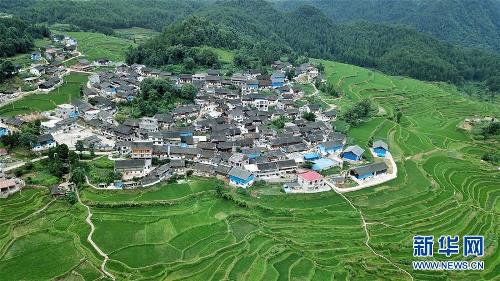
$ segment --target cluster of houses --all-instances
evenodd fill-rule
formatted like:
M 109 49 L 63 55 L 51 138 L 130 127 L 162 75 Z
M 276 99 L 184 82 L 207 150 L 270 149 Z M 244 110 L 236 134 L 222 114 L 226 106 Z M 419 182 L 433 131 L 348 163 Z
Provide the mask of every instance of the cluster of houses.
M 199 176 L 224 178 L 234 186 L 246 188 L 259 180 L 282 183 L 286 191 L 294 192 L 312 192 L 324 190 L 326 186 L 322 171 L 337 167 L 341 168 L 346 161 L 355 167 L 337 176 L 345 180 L 347 175 L 362 181 L 385 174 L 388 168 L 384 162 L 359 166 L 366 163 L 363 159 L 364 149 L 357 145 L 348 145 L 346 135 L 336 131 L 332 124 L 337 114 L 335 109 L 326 110 L 317 104 L 305 102 L 304 93 L 293 82 L 301 80 L 308 82 L 318 77 L 318 72 L 313 64 L 305 64 L 296 68 L 294 80 L 289 81 L 285 74 L 292 66 L 286 63 L 275 62 L 272 66 L 274 71 L 270 76 L 257 70 L 249 70 L 227 76 L 222 75 L 219 70 L 209 70 L 203 73 L 176 75 L 139 65 L 120 65 L 113 71 L 103 71 L 90 76 L 88 86 L 83 92 L 84 97 L 69 104 L 59 105 L 52 115 L 57 116 L 57 121 L 43 123 L 44 133 L 33 146 L 33 151 L 43 151 L 57 145 L 53 135 L 62 132 L 71 134 L 78 127 L 86 127 L 95 135 L 87 140 L 86 145 L 99 149 L 102 138 L 114 141 L 114 149 L 122 160 L 115 161 L 115 172 L 121 174 L 122 180 L 119 184 L 122 188 L 146 187 L 179 175 L 193 174 Z M 192 104 L 180 104 L 168 113 L 159 113 L 151 117 L 130 118 L 119 124 L 113 117 L 120 102 L 132 101 L 139 91 L 141 81 L 148 77 L 159 78 L 168 78 L 179 87 L 185 84 L 193 84 L 199 90 Z M 370 150 L 382 159 L 389 147 L 383 142 L 378 140 Z M 314 120 L 303 119 L 304 113 L 314 113 Z M 282 125 L 276 126 L 276 119 L 282 119 Z M 13 120 L 3 120 L 5 125 Z
M 36 62 L 40 61 L 44 59 L 48 61 L 57 61 L 57 60 L 61 61 L 71 56 L 71 53 L 76 50 L 78 44 L 77 40 L 68 36 L 62 35 L 53 35 L 51 39 L 54 44 L 46 47 L 43 51 L 41 50 L 31 53 L 31 60 Z
M 25 185 L 24 181 L 21 179 L 13 177 L 7 177 L 1 170 L 0 172 L 0 198 L 6 198 L 22 189 Z
M 31 53 L 31 60 L 34 62 L 28 72 L 33 76 L 27 79 L 27 81 L 38 83 L 38 90 L 43 91 L 49 91 L 61 85 L 62 81 L 61 77 L 67 73 L 67 69 L 63 66 L 62 62 L 75 56 L 75 51 L 78 44 L 77 40 L 68 36 L 60 35 L 55 35 L 51 38 L 54 45 L 46 46 L 43 50 L 39 50 Z M 84 59 L 81 63 L 85 63 Z M 89 65 L 88 62 L 85 64 Z

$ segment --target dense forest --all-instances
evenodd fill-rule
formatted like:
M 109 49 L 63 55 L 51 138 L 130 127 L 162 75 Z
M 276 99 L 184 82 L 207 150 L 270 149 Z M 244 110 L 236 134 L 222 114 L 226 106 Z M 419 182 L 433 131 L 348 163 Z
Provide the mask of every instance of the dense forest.
M 97 0 L 82 1 L 40 0 L 25 0 L 22 5 L 16 0 L 2 0 L 0 3 L 0 10 L 17 15 L 23 19 L 46 24 L 62 23 L 72 25 L 76 29 L 81 29 L 87 31 L 94 31 L 106 34 L 112 34 L 115 28 L 141 27 L 153 29 L 161 31 L 164 26 L 171 23 L 192 13 L 197 9 L 205 5 L 206 1 L 182 0 Z
M 34 45 L 33 39 L 36 38 L 48 37 L 50 33 L 47 27 L 42 25 L 31 25 L 19 19 L 10 17 L 0 18 L 0 58 L 5 57 L 12 56 L 18 53 L 24 53 L 30 50 Z
M 34 39 L 50 36 L 50 32 L 46 26 L 42 25 L 36 25 L 29 24 L 19 19 L 11 17 L 2 17 L 0 20 L 0 83 L 13 76 L 16 71 L 15 65 L 10 61 L 1 58 L 9 57 L 21 53 L 29 52 L 34 46 Z
M 277 11 L 271 3 L 260 0 L 249 1 L 231 1 L 217 2 L 201 10 L 196 14 L 206 19 L 187 20 L 167 28 L 161 36 L 131 52 L 132 57 L 142 57 L 131 61 L 138 62 L 151 62 L 155 65 L 162 65 L 161 61 L 168 63 L 173 60 L 161 60 L 155 59 L 163 55 L 171 57 L 168 50 L 176 46 L 195 46 L 206 45 L 231 49 L 239 49 L 244 48 L 249 55 L 257 57 L 263 65 L 282 56 L 295 57 L 299 54 L 320 58 L 330 59 L 366 67 L 376 68 L 389 74 L 410 76 L 421 80 L 444 81 L 460 84 L 466 81 L 475 81 L 484 83 L 492 89 L 498 88 L 500 65 L 500 56 L 484 51 L 457 47 L 406 27 L 367 23 L 335 24 L 319 10 L 311 6 L 302 6 L 292 11 L 284 13 Z M 216 40 L 208 40 L 212 35 Z
M 396 1 L 391 0 L 274 0 L 278 9 L 290 11 L 307 3 L 318 8 L 336 23 L 349 23 L 363 21 L 369 22 L 407 25 L 421 32 L 427 33 L 439 39 L 466 47 L 481 48 L 500 52 L 500 1 L 496 0 L 400 0 Z
M 22 7 L 14 0 L 5 0 L 0 3 L 0 9 L 40 23 L 66 23 L 81 29 L 109 33 L 115 28 L 123 28 L 135 26 L 160 30 L 167 26 L 160 36 L 129 52 L 128 61 L 157 66 L 181 63 L 210 65 L 210 52 L 200 47 L 205 45 L 236 50 L 239 62 L 257 61 L 262 65 L 284 56 L 294 59 L 299 55 L 335 60 L 356 65 L 378 69 L 389 74 L 410 76 L 421 80 L 444 81 L 460 84 L 466 81 L 474 81 L 488 86 L 491 90 L 499 88 L 500 56 L 486 51 L 458 47 L 417 31 L 424 28 L 389 25 L 384 23 L 352 22 L 361 19 L 344 15 L 335 20 L 334 7 L 325 8 L 330 1 L 309 1 L 287 2 L 289 7 L 284 11 L 277 8 L 284 6 L 280 1 L 248 0 L 195 1 L 165 0 L 127 0 L 123 1 L 113 0 L 68 1 L 52 0 L 27 0 Z M 432 21 L 435 27 L 424 27 L 442 31 L 441 25 L 446 26 L 449 19 L 434 22 L 434 16 L 420 11 L 430 10 L 430 1 L 411 1 L 420 3 L 418 9 L 411 6 L 408 12 L 410 18 L 413 12 L 422 16 L 418 22 Z M 497 26 L 499 17 L 493 17 L 498 11 L 490 11 L 487 17 L 481 17 L 479 12 L 475 12 L 466 23 L 472 28 L 490 29 L 491 25 Z M 405 14 L 400 5 L 381 2 L 399 2 L 386 0 L 373 0 L 360 3 L 361 14 L 368 14 L 368 8 L 377 3 L 388 6 L 395 19 L 402 18 L 399 14 Z M 452 9 L 445 14 L 453 18 L 459 8 L 447 3 Z M 495 6 L 495 0 L 486 0 L 480 7 Z M 466 7 L 467 0 L 443 0 L 438 2 L 458 1 Z M 494 29 L 491 38 L 494 42 L 500 42 L 493 33 L 498 33 L 498 28 Z M 492 32 L 478 33 L 466 31 L 481 37 Z M 389 22 L 382 17 L 378 20 L 373 16 L 375 22 Z M 339 1 L 339 7 L 350 5 L 345 1 Z M 346 9 L 346 14 L 354 13 L 354 8 Z M 467 37 L 447 32 L 450 36 Z M 490 18 L 492 24 L 482 23 Z M 470 13 L 477 11 L 470 7 Z M 402 19 L 396 23 L 406 23 Z M 487 8 L 476 8 L 481 11 Z M 385 19 L 392 18 L 390 14 Z M 316 7 L 324 9 L 326 13 Z

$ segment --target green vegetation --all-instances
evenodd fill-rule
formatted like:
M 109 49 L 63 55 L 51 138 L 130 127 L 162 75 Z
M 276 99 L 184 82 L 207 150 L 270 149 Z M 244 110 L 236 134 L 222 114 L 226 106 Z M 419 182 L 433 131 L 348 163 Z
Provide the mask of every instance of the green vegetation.
M 166 26 L 166 31 L 157 39 L 141 44 L 140 48 L 128 54 L 129 61 L 140 62 L 155 66 L 181 63 L 187 56 L 196 59 L 181 46 L 189 47 L 205 45 L 230 49 L 241 49 L 250 55 L 249 61 L 257 61 L 263 66 L 283 56 L 294 62 L 299 55 L 336 60 L 365 67 L 375 68 L 389 74 L 410 76 L 422 80 L 451 82 L 460 85 L 467 81 L 479 82 L 494 92 L 499 86 L 500 55 L 479 50 L 472 50 L 454 46 L 407 27 L 369 23 L 336 23 L 320 10 L 309 5 L 292 5 L 294 9 L 284 12 L 277 9 L 272 3 L 262 0 L 238 1 L 163 1 L 154 0 L 145 2 L 136 0 L 78 1 L 35 1 L 22 8 L 17 7 L 14 0 L 9 0 L 1 5 L 5 10 L 36 22 L 66 24 L 73 30 L 91 30 L 113 35 L 113 29 L 138 27 L 159 30 Z M 499 13 L 490 12 L 486 7 L 498 7 L 490 3 L 483 5 L 463 4 L 464 0 L 447 0 L 437 5 L 461 6 L 445 21 L 455 24 L 453 20 L 464 8 L 472 5 L 473 16 L 464 16 L 463 23 L 473 19 L 485 24 L 474 23 L 473 28 L 488 30 L 481 38 L 490 38 L 489 34 L 497 30 L 496 23 L 488 21 Z M 442 24 L 440 12 L 433 14 L 440 20 L 429 21 L 432 30 L 445 34 L 452 34 Z M 208 19 L 203 25 L 192 25 L 191 15 Z M 389 5 L 387 0 L 380 0 L 363 6 L 363 10 L 370 6 L 370 12 L 378 14 L 380 9 L 371 9 L 372 5 L 382 1 L 384 5 Z M 426 29 L 420 20 L 415 19 L 414 25 Z M 400 13 L 405 4 L 397 4 L 395 9 Z M 431 5 L 424 8 L 430 10 L 437 8 Z M 186 20 L 191 27 L 182 27 Z M 465 31 L 467 35 L 475 36 L 473 32 Z M 498 36 L 491 36 L 493 41 L 497 41 Z M 452 5 L 452 1 L 458 1 L 458 5 Z M 173 46 L 181 44 L 180 50 Z M 106 17 L 100 14 L 106 10 Z M 348 3 L 352 8 L 358 6 Z M 454 34 L 459 38 L 467 37 Z
M 437 38 L 466 47 L 472 47 L 489 49 L 500 52 L 500 36 L 497 31 L 500 27 L 497 20 L 500 16 L 500 2 L 492 0 L 477 1 L 457 0 L 425 1 L 403 0 L 399 1 L 385 0 L 374 0 L 370 1 L 360 0 L 316 0 L 306 2 L 320 9 L 333 20 L 337 22 L 354 22 L 365 21 L 377 23 L 403 24 L 432 35 Z M 304 0 L 276 1 L 279 7 L 288 10 L 304 5 Z M 442 13 L 445 9 L 447 13 Z
M 81 191 L 82 199 L 91 206 L 95 228 L 93 239 L 111 258 L 105 267 L 119 279 L 162 278 L 186 278 L 192 280 L 222 279 L 226 275 L 230 279 L 274 279 L 292 277 L 323 280 L 335 276 L 346 279 L 375 279 L 408 280 L 408 276 L 374 253 L 365 245 L 366 235 L 360 215 L 347 201 L 335 193 L 285 196 L 274 189 L 257 185 L 246 192 L 224 189 L 215 180 L 195 178 L 142 190 L 100 191 L 87 187 Z M 493 144 L 498 150 L 498 143 L 481 144 L 456 127 L 466 115 L 499 113 L 496 105 L 469 100 L 457 93 L 444 91 L 442 87 L 410 79 L 386 76 L 370 70 L 323 60 L 329 82 L 345 90 L 340 103 L 347 108 L 367 98 L 384 108 L 386 114 L 371 119 L 350 130 L 349 135 L 359 144 L 367 144 L 370 139 L 385 139 L 397 161 L 399 174 L 397 179 L 385 184 L 346 195 L 361 212 L 370 235 L 369 245 L 377 252 L 411 273 L 414 279 L 490 280 L 497 276 L 496 270 L 500 261 L 496 254 L 498 245 L 498 193 L 495 188 L 500 182 L 496 167 L 480 160 Z M 0 256 L 0 268 L 7 269 L 12 279 L 27 278 L 35 273 L 48 279 L 82 272 L 91 279 L 100 276 L 96 269 L 101 263 L 85 240 L 88 230 L 80 204 L 70 207 L 64 199 L 42 213 L 21 224 L 4 228 L 0 248 L 7 253 Z M 411 268 L 413 235 L 420 234 L 439 236 L 444 233 L 484 235 L 486 240 L 485 272 L 413 272 Z M 7 211 L 17 217 L 32 213 L 43 204 L 19 202 L 22 198 L 46 202 L 49 198 L 39 190 L 36 196 L 29 189 L 5 201 L 9 208 L 0 208 L 0 219 L 11 222 L 13 218 L 2 213 Z M 41 249 L 28 255 L 22 243 L 28 239 L 37 245 L 50 240 L 49 245 L 64 251 L 64 263 L 57 258 L 60 252 Z M 29 270 L 20 270 L 23 264 L 41 253 L 45 266 L 58 262 L 57 271 L 47 271 L 45 267 L 34 267 Z M 109 169 L 111 162 L 101 157 L 91 164 Z M 397 105 L 404 114 L 399 124 L 392 119 Z M 76 237 L 71 247 L 63 238 Z M 83 256 L 88 260 L 77 266 Z M 55 228 L 59 239 L 52 237 Z M 253 197 L 254 190 L 259 197 Z
M 90 229 L 85 223 L 86 210 L 80 206 L 70 207 L 66 201 L 57 201 L 50 203 L 50 198 L 47 193 L 47 189 L 32 189 L 28 188 L 6 200 L 0 200 L 0 246 L 2 250 L 0 256 L 0 268 L 3 280 L 47 280 L 64 276 L 83 276 L 87 280 L 91 280 L 100 276 L 97 254 L 93 253 L 86 239 Z M 44 207 L 48 207 L 39 214 L 35 212 Z
M 485 51 L 464 49 L 440 41 L 432 37 L 405 27 L 363 23 L 344 24 L 336 25 L 319 10 L 310 6 L 303 6 L 289 12 L 278 12 L 271 4 L 262 0 L 250 1 L 220 1 L 208 6 L 201 10 L 194 16 L 168 26 L 160 36 L 141 45 L 129 53 L 127 62 L 138 62 L 153 66 L 162 66 L 181 63 L 186 58 L 193 57 L 189 52 L 189 48 L 204 45 L 236 50 L 235 63 L 239 67 L 265 65 L 284 56 L 293 63 L 298 60 L 298 56 L 306 53 L 312 57 L 332 59 L 367 67 L 375 68 L 389 74 L 410 76 L 422 80 L 451 82 L 457 84 L 462 84 L 466 81 L 478 82 L 492 90 L 498 88 L 500 63 L 500 56 Z M 336 97 L 337 92 L 330 92 Z
M 105 183 L 110 184 L 115 180 L 114 165 L 114 161 L 110 160 L 106 157 L 100 157 L 100 158 L 90 161 L 86 169 L 88 172 L 88 178 L 91 183 L 96 185 L 101 183 Z
M 314 122 L 316 119 L 316 115 L 312 112 L 305 112 L 302 114 L 302 118 L 308 121 Z
M 36 140 L 37 136 L 40 135 L 40 129 L 41 121 L 37 119 L 36 121 L 24 124 L 20 127 L 18 131 L 1 137 L 0 140 L 1 144 L 5 147 L 8 147 L 9 149 L 22 148 L 29 150 L 31 149 L 32 145 Z
M 36 25 L 31 25 L 19 19 L 12 17 L 0 17 L 0 58 L 12 56 L 19 53 L 25 53 L 31 50 L 35 46 L 33 38 L 40 38 L 47 37 L 51 34 L 46 26 Z
M 112 61 L 124 61 L 127 49 L 131 46 L 135 46 L 134 42 L 129 40 L 106 35 L 98 33 L 84 32 L 67 32 L 66 34 L 78 40 L 78 50 L 82 52 L 87 60 L 93 61 L 105 58 Z
M 137 44 L 140 44 L 145 42 L 149 39 L 150 39 L 159 34 L 158 32 L 150 29 L 141 28 L 137 27 L 131 27 L 133 28 L 115 29 L 114 32 L 114 36 L 126 39 L 132 41 Z
M 11 116 L 28 113 L 45 111 L 53 109 L 59 104 L 67 103 L 79 97 L 80 93 L 80 86 L 87 82 L 87 75 L 79 73 L 71 73 L 63 78 L 64 82 L 60 87 L 48 93 L 31 94 L 0 108 L 0 116 Z
M 126 112 L 134 117 L 152 116 L 159 112 L 162 113 L 172 110 L 176 105 L 180 103 L 193 101 L 194 97 L 196 96 L 197 90 L 194 85 L 188 84 L 184 85 L 180 88 L 176 87 L 169 79 L 155 79 L 149 78 L 141 81 L 141 90 L 138 96 L 131 102 L 121 106 L 122 114 Z
M 205 2 L 192 0 L 151 0 L 147 1 L 139 0 L 99 0 L 81 1 L 77 0 L 65 1 L 52 0 L 42 1 L 33 1 L 25 2 L 21 6 L 17 0 L 5 0 L 0 3 L 0 10 L 17 15 L 25 20 L 41 23 L 56 24 L 60 27 L 64 27 L 66 31 L 85 31 L 98 32 L 110 35 L 117 29 L 140 27 L 161 31 L 165 25 L 169 24 L 192 13 L 197 9 L 205 5 Z
M 162 183 L 147 189 L 141 190 L 98 190 L 91 188 L 86 188 L 81 192 L 82 200 L 91 203 L 107 203 L 118 204 L 128 202 L 156 202 L 170 200 L 175 200 L 189 197 L 191 195 L 207 191 L 214 191 L 219 181 L 215 179 L 195 178 L 197 177 L 186 180 L 182 180 L 177 183 Z

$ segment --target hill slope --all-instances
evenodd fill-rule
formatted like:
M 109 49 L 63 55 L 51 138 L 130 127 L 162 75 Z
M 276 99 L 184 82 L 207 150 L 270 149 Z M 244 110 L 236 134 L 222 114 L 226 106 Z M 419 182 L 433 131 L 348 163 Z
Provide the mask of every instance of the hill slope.
M 486 0 L 482 1 L 466 0 L 404 0 L 400 1 L 386 0 L 305 0 L 286 1 L 274 1 L 280 9 L 289 10 L 307 3 L 319 8 L 329 16 L 334 21 L 340 23 L 346 22 L 365 21 L 377 23 L 404 24 L 443 40 L 466 47 L 473 47 L 487 49 L 500 52 L 500 0 Z
M 466 116 L 500 114 L 498 106 L 483 102 L 472 101 L 459 95 L 452 86 L 384 75 L 378 72 L 351 65 L 322 60 L 328 81 L 342 89 L 345 95 L 334 103 L 343 107 L 367 97 L 375 102 L 387 113 L 350 130 L 348 134 L 357 144 L 366 145 L 371 137 L 386 140 L 398 166 L 398 178 L 382 185 L 347 194 L 345 198 L 335 193 L 283 195 L 277 187 L 252 187 L 252 191 L 260 194 L 255 197 L 225 190 L 230 196 L 218 196 L 216 180 L 191 177 L 179 183 L 171 183 L 140 190 L 96 190 L 89 187 L 80 190 L 80 196 L 91 208 L 96 229 L 92 238 L 110 258 L 105 267 L 119 280 L 162 279 L 215 280 L 287 280 L 293 277 L 304 280 L 410 280 L 409 273 L 413 280 L 496 280 L 500 263 L 498 244 L 500 201 L 500 177 L 495 165 L 480 160 L 482 154 L 499 150 L 498 142 L 474 140 L 457 126 Z M 57 200 L 41 213 L 35 213 L 52 199 L 43 189 L 26 189 L 10 198 L 0 201 L 0 215 L 3 225 L 0 229 L 0 271 L 5 274 L 5 280 L 70 278 L 80 274 L 87 280 L 97 280 L 102 274 L 99 270 L 102 260 L 86 241 L 90 229 L 85 223 L 87 209 L 69 205 L 65 200 Z M 468 234 L 485 235 L 485 271 L 415 271 L 411 270 L 413 235 L 437 236 L 450 234 L 462 236 Z M 403 116 L 398 124 L 392 117 L 395 107 L 402 108 Z M 25 266 L 36 259 L 40 266 Z M 451 260 L 435 253 L 435 259 Z M 454 255 L 451 259 L 462 260 L 462 255 Z
M 313 57 L 331 59 L 366 67 L 376 68 L 390 74 L 410 76 L 421 80 L 438 81 L 449 81 L 455 83 L 466 81 L 499 81 L 496 77 L 500 76 L 500 56 L 482 51 L 459 48 L 408 28 L 366 23 L 344 24 L 335 24 L 318 9 L 311 6 L 302 6 L 289 12 L 279 12 L 271 3 L 261 0 L 232 0 L 216 2 L 201 9 L 194 14 L 216 24 L 218 28 L 235 33 L 239 44 L 230 46 L 235 49 L 243 47 L 254 50 L 264 63 L 279 58 L 281 52 L 289 53 L 290 50 Z M 186 37 L 184 33 L 173 34 L 171 28 L 167 28 L 168 34 L 164 37 Z M 169 40 L 165 41 L 158 45 L 169 45 Z M 193 32 L 188 28 L 182 32 Z

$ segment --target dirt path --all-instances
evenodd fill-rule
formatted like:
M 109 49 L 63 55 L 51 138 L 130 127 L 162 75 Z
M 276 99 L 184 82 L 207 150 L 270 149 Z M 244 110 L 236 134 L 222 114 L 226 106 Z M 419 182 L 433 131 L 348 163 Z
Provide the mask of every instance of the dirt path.
M 100 255 L 104 258 L 103 262 L 101 265 L 101 271 L 106 275 L 113 280 L 115 280 L 115 278 L 111 273 L 106 270 L 106 264 L 109 259 L 108 255 L 101 250 L 97 244 L 93 241 L 92 236 L 95 230 L 95 227 L 91 219 L 93 214 L 89 206 L 86 205 L 81 201 L 78 190 L 76 193 L 78 200 L 78 202 L 82 205 L 87 208 L 88 212 L 88 215 L 86 219 L 86 223 L 91 227 L 91 230 L 87 238 L 87 240 L 99 254 Z
M 321 101 L 329 106 L 330 107 L 326 110 L 328 111 L 335 108 L 336 106 L 324 100 L 322 96 L 318 93 L 320 92 L 316 87 L 314 83 L 311 83 L 311 84 L 313 87 L 315 91 L 314 92 L 312 95 L 313 96 L 317 96 Z
M 378 253 L 371 247 L 369 243 L 370 239 L 370 234 L 367 227 L 368 223 L 367 223 L 363 214 L 362 211 L 357 208 L 346 196 L 341 193 L 337 192 L 340 196 L 348 202 L 352 208 L 356 210 L 360 215 L 363 225 L 364 230 L 367 238 L 365 241 L 365 244 L 370 250 L 373 254 L 385 260 L 392 265 L 410 277 L 410 280 L 414 280 L 412 275 L 407 271 L 400 267 L 389 259 L 383 255 Z
M 44 156 L 37 158 L 27 161 L 23 161 L 20 163 L 6 167 L 3 170 L 4 172 L 11 171 L 11 170 L 19 168 L 25 165 L 27 164 L 25 163 L 31 162 L 29 163 L 34 163 L 42 160 L 48 158 L 48 156 Z

